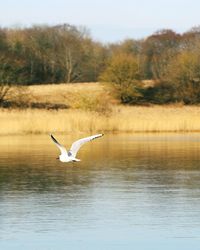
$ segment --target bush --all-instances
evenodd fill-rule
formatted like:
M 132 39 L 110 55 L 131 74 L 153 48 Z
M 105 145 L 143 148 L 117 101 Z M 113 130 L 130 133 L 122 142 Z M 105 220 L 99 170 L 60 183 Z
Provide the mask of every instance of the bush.
M 168 66 L 166 71 L 165 80 L 168 84 L 169 85 L 171 85 L 174 90 L 174 98 L 176 101 L 183 102 L 186 104 L 193 104 L 200 103 L 200 55 L 199 50 L 195 50 L 191 51 L 186 51 L 179 54 L 175 59 L 170 62 Z
M 26 86 L 18 86 L 3 84 L 1 84 L 0 87 L 0 106 L 3 107 L 9 107 L 26 108 L 29 104 L 29 102 L 31 98 L 31 96 L 30 92 Z
M 88 111 L 93 111 L 106 116 L 109 116 L 111 112 L 112 112 L 110 103 L 109 96 L 101 93 L 97 95 L 91 95 L 90 93 L 86 95 L 77 94 L 76 96 L 77 102 L 74 103 L 74 108 L 83 110 Z
M 145 89 L 143 89 L 143 94 L 145 102 L 148 102 L 156 104 L 163 104 L 170 103 L 175 101 L 174 93 L 174 89 L 173 86 L 167 83 L 163 82 L 159 82 L 152 86 Z
M 101 75 L 100 77 L 100 81 L 108 84 L 111 88 L 110 88 L 113 95 L 119 99 L 123 103 L 137 103 L 140 99 L 142 96 L 140 89 L 142 85 L 141 85 L 139 74 L 139 68 L 138 63 L 135 57 L 131 55 L 125 54 L 121 54 L 115 55 L 112 57 L 105 70 Z

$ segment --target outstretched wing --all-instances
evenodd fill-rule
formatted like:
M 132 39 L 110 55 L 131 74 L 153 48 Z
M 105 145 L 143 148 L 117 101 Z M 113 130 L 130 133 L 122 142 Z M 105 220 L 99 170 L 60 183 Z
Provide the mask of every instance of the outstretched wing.
M 62 154 L 66 154 L 67 152 L 67 151 L 64 146 L 59 143 L 53 136 L 52 134 L 50 135 L 52 139 L 55 144 L 60 150 Z
M 69 154 L 72 153 L 70 154 L 74 157 L 76 157 L 76 155 L 81 146 L 87 142 L 88 142 L 95 139 L 103 136 L 103 134 L 99 134 L 95 135 L 84 138 L 78 140 L 73 143 L 70 149 Z

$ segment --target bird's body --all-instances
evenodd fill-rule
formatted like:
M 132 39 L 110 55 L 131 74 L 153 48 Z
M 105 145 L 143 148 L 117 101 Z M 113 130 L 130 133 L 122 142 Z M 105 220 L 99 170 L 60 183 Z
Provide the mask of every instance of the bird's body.
M 69 151 L 67 151 L 65 147 L 58 142 L 53 136 L 51 133 L 51 137 L 53 141 L 60 150 L 61 152 L 58 159 L 62 162 L 77 162 L 81 160 L 79 159 L 78 158 L 77 160 L 76 155 L 81 146 L 87 142 L 88 142 L 95 139 L 100 137 L 104 135 L 103 134 L 99 134 L 95 135 L 80 139 L 74 142 L 71 147 Z
M 59 155 L 59 160 L 62 162 L 77 162 L 81 160 L 74 157 L 70 156 L 67 154 L 68 155 L 64 154 L 60 154 L 62 155 Z

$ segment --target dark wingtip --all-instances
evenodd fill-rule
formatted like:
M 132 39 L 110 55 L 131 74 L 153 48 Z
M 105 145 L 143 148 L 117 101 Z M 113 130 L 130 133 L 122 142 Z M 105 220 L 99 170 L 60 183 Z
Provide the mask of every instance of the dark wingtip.
M 50 134 L 50 135 L 52 139 L 55 143 L 59 144 L 52 134 Z

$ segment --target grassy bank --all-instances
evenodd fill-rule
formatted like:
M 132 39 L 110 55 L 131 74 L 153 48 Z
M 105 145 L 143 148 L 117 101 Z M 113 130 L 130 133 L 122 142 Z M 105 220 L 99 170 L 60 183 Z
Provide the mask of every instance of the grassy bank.
M 85 132 L 89 133 L 104 132 L 106 133 L 123 132 L 200 132 L 200 108 L 191 106 L 175 107 L 158 106 L 148 107 L 131 107 L 115 105 L 116 106 L 112 106 L 112 110 L 109 115 L 102 115 L 98 112 L 73 109 L 62 110 L 56 111 L 31 109 L 21 110 L 12 110 L 0 109 L 0 116 L 1 126 L 0 133 L 1 135 L 12 134 L 47 133 L 55 132 L 60 133 Z
M 151 106 L 147 107 L 131 106 L 123 106 L 118 103 L 100 83 L 82 83 L 81 84 L 37 85 L 28 87 L 27 92 L 23 97 L 28 107 L 32 104 L 44 104 L 44 108 L 46 103 L 54 105 L 63 105 L 69 108 L 49 110 L 42 108 L 38 109 L 34 108 L 18 109 L 0 109 L 0 135 L 13 134 L 49 133 L 53 132 L 60 133 L 95 133 L 99 132 L 112 133 L 117 132 L 121 133 L 128 132 L 200 132 L 200 108 L 196 106 Z M 13 97 L 11 96 L 11 102 Z

